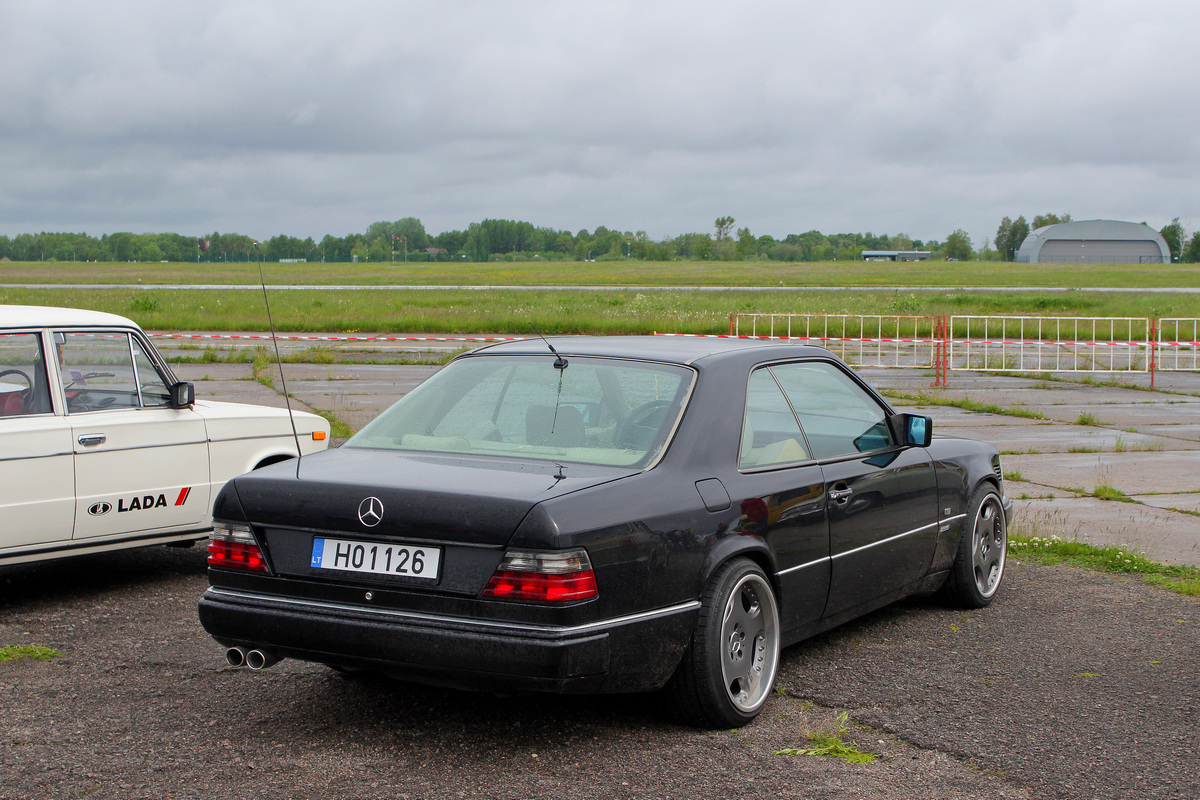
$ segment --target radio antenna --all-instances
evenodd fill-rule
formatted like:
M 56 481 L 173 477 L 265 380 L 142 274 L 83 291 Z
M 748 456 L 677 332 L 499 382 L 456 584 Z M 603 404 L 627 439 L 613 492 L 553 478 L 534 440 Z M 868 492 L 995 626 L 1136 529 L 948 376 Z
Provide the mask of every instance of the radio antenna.
M 258 264 L 261 285 L 270 331 L 280 375 L 281 383 L 289 420 L 297 450 L 296 465 L 296 478 L 300 479 L 300 464 L 302 457 L 302 451 L 288 392 L 274 324 L 270 309 L 261 259 L 259 259 Z M 257 251 L 259 243 L 254 242 Z
M 569 363 L 567 359 L 563 358 L 549 341 L 541 332 L 539 329 L 534 328 L 532 322 L 528 322 L 529 329 L 542 339 L 551 352 L 556 357 L 552 367 L 561 371 L 566 369 Z

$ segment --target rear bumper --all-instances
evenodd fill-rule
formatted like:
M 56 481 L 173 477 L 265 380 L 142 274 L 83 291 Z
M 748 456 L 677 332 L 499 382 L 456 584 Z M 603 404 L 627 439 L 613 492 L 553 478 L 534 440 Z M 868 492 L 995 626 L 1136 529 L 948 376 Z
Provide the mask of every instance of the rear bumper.
M 220 644 L 270 650 L 281 656 L 345 667 L 375 669 L 407 680 L 472 689 L 514 689 L 569 693 L 652 690 L 666 683 L 689 640 L 700 604 L 695 602 L 579 626 L 544 626 L 444 616 L 278 597 L 213 587 L 200 600 L 199 614 L 202 625 Z

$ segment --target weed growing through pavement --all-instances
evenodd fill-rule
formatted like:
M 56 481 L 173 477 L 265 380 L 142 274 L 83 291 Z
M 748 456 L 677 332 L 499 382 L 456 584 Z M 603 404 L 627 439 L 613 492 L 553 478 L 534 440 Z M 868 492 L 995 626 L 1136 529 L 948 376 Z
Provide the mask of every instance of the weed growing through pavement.
M 302 350 L 280 353 L 280 360 L 286 363 L 317 364 L 346 364 L 427 365 L 440 366 L 472 348 L 466 346 L 446 351 L 441 350 L 412 352 L 394 357 L 366 357 L 376 351 L 365 349 L 330 348 L 319 346 L 313 346 Z M 222 348 L 207 346 L 197 355 L 185 355 L 181 352 L 197 349 L 186 344 L 163 353 L 164 359 L 171 363 L 258 363 L 263 353 L 273 363 L 276 357 L 265 346 Z
M 848 711 L 842 711 L 837 716 L 837 728 L 833 733 L 826 732 L 810 733 L 806 736 L 815 746 L 811 748 L 791 748 L 774 751 L 775 755 L 831 756 L 843 759 L 850 763 L 867 764 L 874 762 L 879 756 L 875 753 L 860 750 L 857 741 L 847 739 L 849 732 L 847 727 Z
M 880 392 L 888 397 L 897 399 L 908 400 L 918 405 L 952 406 L 975 412 L 1042 420 L 1047 418 L 1039 412 L 1022 409 L 1001 407 L 995 404 L 985 403 L 964 398 L 948 398 L 932 396 L 926 393 L 912 394 L 890 390 Z
M 1102 500 L 1132 503 L 1137 502 L 1131 498 L 1125 493 L 1106 483 L 1101 483 L 1096 486 L 1091 495 Z
M 326 419 L 331 424 L 330 436 L 336 439 L 343 439 L 351 437 L 356 433 L 355 429 L 338 418 L 335 413 L 331 411 L 313 408 L 316 413 Z
M 61 654 L 58 650 L 42 646 L 32 645 L 11 645 L 0 648 L 0 662 L 12 661 L 24 658 L 39 660 L 49 660 Z
M 1152 560 L 1129 547 L 1112 545 L 1097 546 L 1055 535 L 1026 535 L 1016 532 L 1010 532 L 1008 544 L 1010 555 L 1044 565 L 1067 565 L 1087 568 L 1110 573 L 1142 575 L 1145 582 L 1185 595 L 1200 596 L 1200 568 L 1189 566 L 1163 564 Z

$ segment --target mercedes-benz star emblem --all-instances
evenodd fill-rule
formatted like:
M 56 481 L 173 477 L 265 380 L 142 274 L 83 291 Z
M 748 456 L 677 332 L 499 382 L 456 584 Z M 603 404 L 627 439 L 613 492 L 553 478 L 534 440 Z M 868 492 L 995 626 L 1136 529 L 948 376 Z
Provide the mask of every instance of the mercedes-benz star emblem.
M 382 502 L 376 497 L 371 496 L 364 499 L 360 504 L 358 508 L 358 518 L 363 525 L 369 527 L 376 527 L 382 520 L 384 509 Z

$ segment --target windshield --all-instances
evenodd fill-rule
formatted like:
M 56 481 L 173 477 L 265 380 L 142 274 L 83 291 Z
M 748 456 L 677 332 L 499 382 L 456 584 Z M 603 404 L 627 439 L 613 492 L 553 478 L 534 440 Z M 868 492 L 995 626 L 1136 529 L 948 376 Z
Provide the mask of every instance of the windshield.
M 347 447 L 459 453 L 631 467 L 642 467 L 653 462 L 665 447 L 691 387 L 694 371 L 680 366 L 605 358 L 570 357 L 565 368 L 556 368 L 554 355 L 539 356 L 502 356 L 468 357 L 454 362 L 385 411 L 343 446 Z

